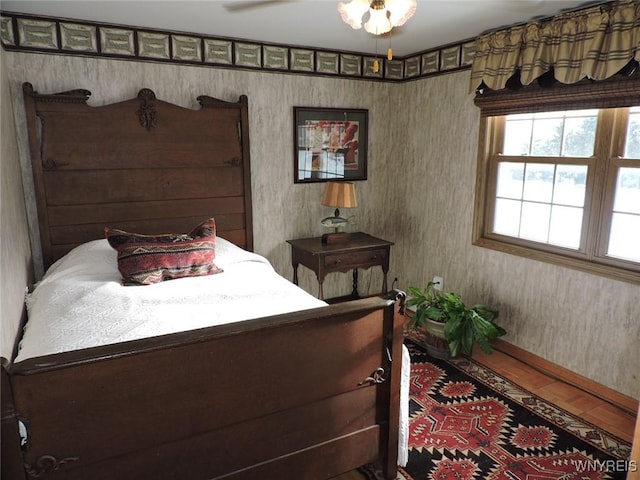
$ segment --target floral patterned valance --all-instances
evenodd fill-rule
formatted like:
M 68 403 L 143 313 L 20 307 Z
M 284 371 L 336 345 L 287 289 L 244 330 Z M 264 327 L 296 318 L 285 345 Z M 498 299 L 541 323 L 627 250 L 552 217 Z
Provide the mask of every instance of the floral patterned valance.
M 616 74 L 631 61 L 640 61 L 640 0 L 626 0 L 604 4 L 578 11 L 562 14 L 547 20 L 517 26 L 482 35 L 476 41 L 471 76 L 471 91 L 475 91 L 482 83 L 492 90 L 504 89 L 510 78 L 519 73 L 519 83 L 528 85 L 539 77 L 551 71 L 557 81 L 567 84 L 573 84 L 585 78 L 603 80 Z

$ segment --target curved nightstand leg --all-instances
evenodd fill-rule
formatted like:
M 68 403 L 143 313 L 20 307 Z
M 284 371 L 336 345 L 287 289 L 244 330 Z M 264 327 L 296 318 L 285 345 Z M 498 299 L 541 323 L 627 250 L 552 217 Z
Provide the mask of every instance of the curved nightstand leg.
M 387 270 L 383 269 L 383 278 L 382 293 L 385 294 L 387 293 L 387 278 L 388 268 Z
M 293 276 L 293 283 L 296 285 L 298 285 L 298 269 L 299 263 L 294 263 L 292 264 L 294 273 Z
M 353 272 L 352 291 L 351 296 L 355 298 L 359 298 L 358 289 L 358 269 L 354 267 Z
M 323 280 L 322 282 L 319 278 L 318 280 L 319 287 L 318 296 L 319 299 L 324 300 L 323 287 Z

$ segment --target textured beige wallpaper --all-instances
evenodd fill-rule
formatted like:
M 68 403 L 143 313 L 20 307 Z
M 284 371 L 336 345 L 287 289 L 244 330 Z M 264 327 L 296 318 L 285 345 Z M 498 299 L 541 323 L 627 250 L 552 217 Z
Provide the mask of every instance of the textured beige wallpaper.
M 0 355 L 10 360 L 14 345 L 13 345 L 24 309 L 23 301 L 26 287 L 32 279 L 31 270 L 31 254 L 26 217 L 20 165 L 17 146 L 12 104 L 5 65 L 5 52 L 0 47 L 0 111 L 1 117 L 0 140 L 0 311 Z
M 640 370 L 638 305 L 640 287 L 472 246 L 471 235 L 479 113 L 467 91 L 469 71 L 398 84 L 336 79 L 135 62 L 7 52 L 6 57 L 8 76 L 16 101 L 20 102 L 20 84 L 27 80 L 44 93 L 83 87 L 94 92 L 90 104 L 96 105 L 133 97 L 141 87 L 151 88 L 160 99 L 195 108 L 197 95 L 205 94 L 231 101 L 246 93 L 249 98 L 255 250 L 269 258 L 278 272 L 291 279 L 290 251 L 286 239 L 325 234 L 318 221 L 333 210 L 320 205 L 322 184 L 293 185 L 293 106 L 369 108 L 369 181 L 356 183 L 359 207 L 347 213 L 356 216 L 357 224 L 352 227 L 395 242 L 391 256 L 390 284 L 396 276 L 400 287 L 423 285 L 436 274 L 445 277 L 445 288 L 459 292 L 468 302 L 485 301 L 501 309 L 501 322 L 509 332 L 506 341 L 637 399 L 640 395 Z M 351 275 L 331 274 L 325 281 L 326 297 L 348 293 L 351 289 Z M 360 272 L 361 294 L 379 292 L 382 277 L 378 268 Z M 300 266 L 301 286 L 314 294 L 318 291 L 314 275 Z M 20 143 L 25 142 L 21 105 L 16 111 Z

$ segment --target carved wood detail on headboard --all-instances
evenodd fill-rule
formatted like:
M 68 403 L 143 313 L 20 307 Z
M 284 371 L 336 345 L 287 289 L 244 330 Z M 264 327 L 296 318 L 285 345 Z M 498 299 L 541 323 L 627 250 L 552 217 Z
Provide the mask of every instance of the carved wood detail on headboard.
M 148 130 L 155 127 L 157 119 L 156 120 L 157 112 L 154 103 L 156 98 L 153 91 L 145 88 L 140 90 L 137 97 L 140 99 L 141 103 L 139 110 L 137 111 L 140 123 L 144 127 Z
M 26 82 L 23 89 L 44 266 L 48 266 L 78 244 L 103 237 L 104 226 L 110 226 L 143 233 L 185 232 L 207 217 L 215 217 L 219 235 L 249 250 L 253 250 L 253 241 L 247 96 L 242 95 L 236 103 L 202 95 L 196 98 L 201 108 L 194 110 L 159 100 L 151 89 L 141 89 L 136 98 L 98 107 L 87 105 L 91 92 L 81 89 L 55 94 L 39 94 Z

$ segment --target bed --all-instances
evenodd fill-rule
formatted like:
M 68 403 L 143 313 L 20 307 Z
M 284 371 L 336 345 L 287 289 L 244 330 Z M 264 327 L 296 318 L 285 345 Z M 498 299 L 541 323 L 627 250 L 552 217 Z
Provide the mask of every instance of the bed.
M 14 358 L 2 360 L 2 478 L 12 479 L 46 478 L 57 479 L 326 479 L 368 463 L 378 463 L 385 479 L 394 479 L 397 472 L 402 348 L 401 292 L 328 306 L 279 276 L 262 256 L 253 253 L 247 96 L 231 103 L 205 96 L 198 97 L 199 109 L 184 108 L 157 99 L 150 89 L 142 89 L 134 99 L 99 107 L 88 106 L 89 91 L 77 90 L 56 94 L 39 94 L 27 83 L 23 86 L 43 261 L 47 272 L 27 299 L 29 317 Z M 143 286 L 125 286 L 117 268 L 119 255 L 104 239 L 105 225 L 143 234 L 186 232 L 205 218 L 216 219 L 215 261 L 221 272 L 171 280 Z M 99 325 L 94 334 L 86 335 L 85 324 Z

